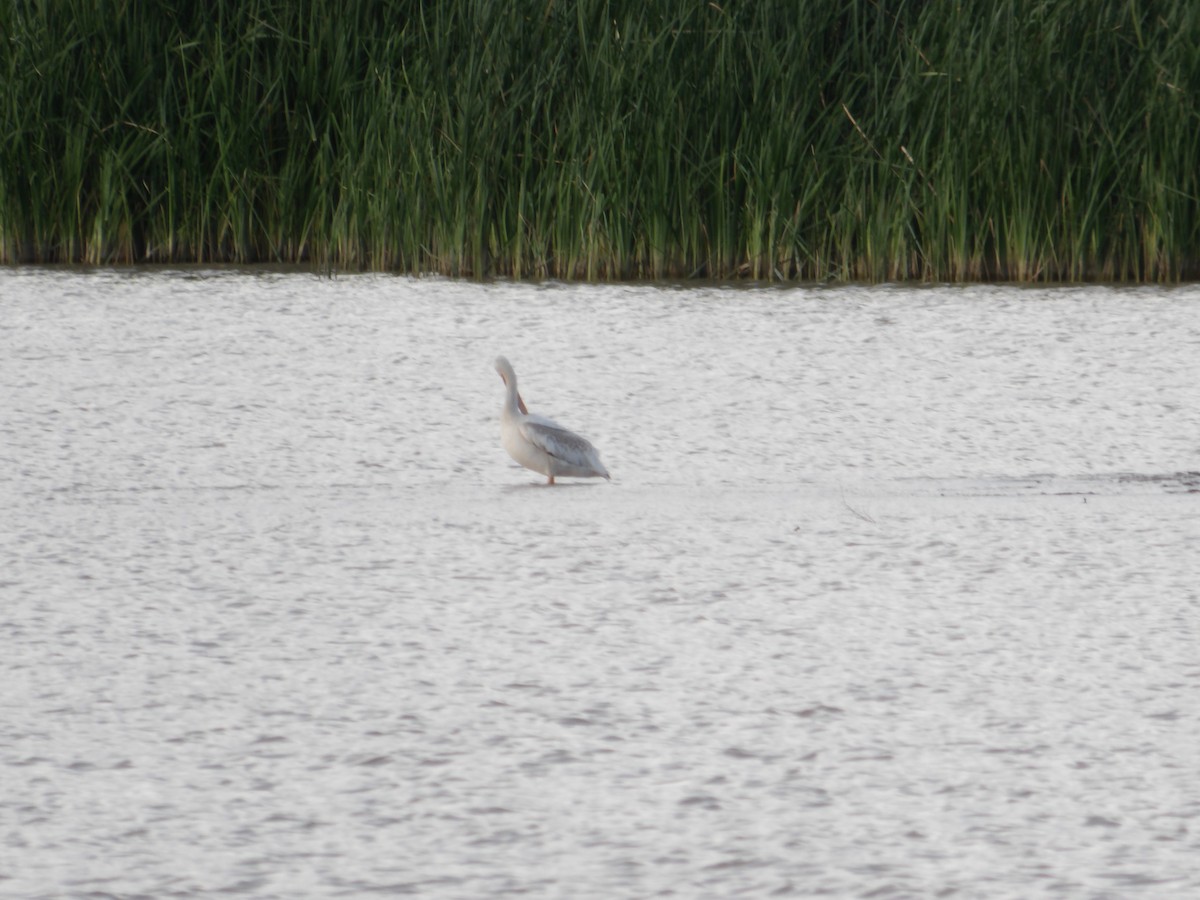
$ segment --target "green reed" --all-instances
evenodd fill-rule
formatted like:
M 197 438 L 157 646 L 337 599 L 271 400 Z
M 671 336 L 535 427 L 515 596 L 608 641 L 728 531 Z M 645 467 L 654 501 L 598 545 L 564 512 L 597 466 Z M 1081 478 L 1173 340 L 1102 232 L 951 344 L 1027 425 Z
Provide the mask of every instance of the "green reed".
M 221 0 L 193 9 L 148 2 L 15 0 L 0 7 L 0 253 L 1 261 L 307 261 L 315 265 L 487 277 L 851 279 L 1175 280 L 1200 275 L 1200 6 L 1187 1 L 1029 0 L 793 3 L 780 0 L 589 0 L 291 3 L 274 0 Z

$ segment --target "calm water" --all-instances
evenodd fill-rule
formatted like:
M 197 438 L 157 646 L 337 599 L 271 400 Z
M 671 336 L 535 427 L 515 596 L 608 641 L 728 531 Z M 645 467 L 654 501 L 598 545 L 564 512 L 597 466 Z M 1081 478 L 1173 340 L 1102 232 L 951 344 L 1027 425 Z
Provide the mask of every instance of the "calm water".
M 1183 898 L 1200 893 L 1200 291 L 982 288 L 694 289 L 459 284 L 440 280 L 199 271 L 89 274 L 23 269 L 0 271 L 0 890 L 4 898 L 499 896 L 586 898 L 731 896 Z M 513 361 L 528 405 L 587 435 L 600 448 L 614 480 L 543 487 L 499 448 L 497 353 Z

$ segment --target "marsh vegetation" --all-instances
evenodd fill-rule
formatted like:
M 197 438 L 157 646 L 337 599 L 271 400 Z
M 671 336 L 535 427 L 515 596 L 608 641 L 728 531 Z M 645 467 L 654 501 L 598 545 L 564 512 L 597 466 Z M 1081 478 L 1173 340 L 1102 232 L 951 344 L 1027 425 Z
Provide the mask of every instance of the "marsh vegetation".
M 280 3 L 273 0 L 217 0 L 204 6 L 123 10 L 79 0 L 0 7 L 3 63 L 0 101 L 0 260 L 94 263 L 308 261 L 316 265 L 461 275 L 594 279 L 674 277 L 820 279 L 1177 280 L 1200 272 L 1200 6 L 1180 0 L 1161 4 L 1016 0 L 885 4 L 858 0 L 828 3 L 582 0 L 578 2 Z

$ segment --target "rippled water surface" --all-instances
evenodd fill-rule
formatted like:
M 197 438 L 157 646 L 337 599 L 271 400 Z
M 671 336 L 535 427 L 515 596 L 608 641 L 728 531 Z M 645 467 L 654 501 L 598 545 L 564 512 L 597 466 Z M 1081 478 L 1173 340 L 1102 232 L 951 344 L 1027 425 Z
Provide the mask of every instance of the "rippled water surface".
M 195 271 L 122 273 L 12 269 L 0 272 L 0 890 L 4 898 L 487 896 L 1200 897 L 1200 290 L 949 288 L 700 289 L 465 284 L 389 277 Z M 498 353 L 514 362 L 528 406 L 584 433 L 599 447 L 614 480 L 555 485 L 513 465 L 498 444 Z

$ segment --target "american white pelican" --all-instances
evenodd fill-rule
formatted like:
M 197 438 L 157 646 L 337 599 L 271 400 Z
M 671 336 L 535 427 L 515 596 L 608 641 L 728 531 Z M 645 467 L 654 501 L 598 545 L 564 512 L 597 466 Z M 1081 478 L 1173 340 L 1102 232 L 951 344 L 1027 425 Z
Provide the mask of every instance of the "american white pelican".
M 589 441 L 545 417 L 529 413 L 518 391 L 515 371 L 507 359 L 501 356 L 495 360 L 495 367 L 507 387 L 501 414 L 501 437 L 504 448 L 514 460 L 524 467 L 547 476 L 549 485 L 555 484 L 555 476 L 611 478 L 600 460 L 598 452 Z

